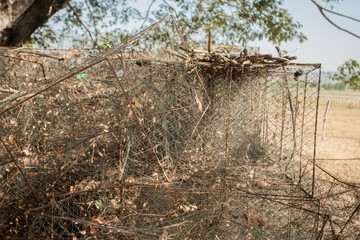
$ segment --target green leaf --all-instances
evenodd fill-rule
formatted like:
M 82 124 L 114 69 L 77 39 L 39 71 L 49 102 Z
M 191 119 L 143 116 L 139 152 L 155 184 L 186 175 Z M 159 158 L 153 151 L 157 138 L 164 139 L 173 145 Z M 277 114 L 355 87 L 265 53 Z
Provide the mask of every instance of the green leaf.
M 86 79 L 90 76 L 86 73 L 81 73 L 77 75 L 76 78 L 76 79 L 81 80 L 82 79 Z

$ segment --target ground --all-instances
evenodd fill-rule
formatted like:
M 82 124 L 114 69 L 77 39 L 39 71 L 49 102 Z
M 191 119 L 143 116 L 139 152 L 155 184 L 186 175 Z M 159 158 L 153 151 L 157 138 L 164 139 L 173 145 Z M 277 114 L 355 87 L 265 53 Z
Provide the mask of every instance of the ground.
M 344 181 L 355 183 L 360 183 L 360 91 L 326 91 L 322 91 L 319 107 L 317 142 L 317 153 L 316 158 L 317 164 Z M 329 100 L 331 101 L 327 116 L 325 123 L 325 128 L 323 133 L 324 117 L 326 106 Z M 348 96 L 353 96 L 349 98 Z

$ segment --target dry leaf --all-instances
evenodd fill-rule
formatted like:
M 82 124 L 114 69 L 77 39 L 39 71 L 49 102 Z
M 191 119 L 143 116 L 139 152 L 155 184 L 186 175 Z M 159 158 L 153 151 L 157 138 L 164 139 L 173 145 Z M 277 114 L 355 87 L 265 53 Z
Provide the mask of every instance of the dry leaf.
M 59 147 L 56 151 L 56 157 L 57 159 L 61 159 L 62 153 L 61 147 L 60 149 Z
M 160 235 L 159 240 L 168 240 L 169 239 L 168 236 L 168 232 L 164 229 L 163 233 Z
M 202 101 L 202 97 L 197 95 L 195 97 L 195 101 L 198 107 L 199 112 L 203 112 Z
M 96 228 L 89 227 L 88 230 L 91 235 L 97 234 L 96 233 Z
M 95 217 L 92 217 L 92 221 L 100 224 L 106 224 L 107 222 L 108 221 L 104 218 L 100 216 L 98 217 L 93 216 Z
M 137 108 L 140 109 L 142 108 L 142 105 L 136 97 L 133 97 L 131 103 L 132 104 Z

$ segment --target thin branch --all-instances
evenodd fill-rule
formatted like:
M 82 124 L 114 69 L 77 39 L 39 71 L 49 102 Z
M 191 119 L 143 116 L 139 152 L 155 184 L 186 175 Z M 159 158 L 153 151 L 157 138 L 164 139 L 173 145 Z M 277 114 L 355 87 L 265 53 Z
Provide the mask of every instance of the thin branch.
M 146 12 L 146 15 L 143 22 L 140 27 L 141 30 L 148 19 L 150 12 L 151 9 L 153 4 L 154 4 L 156 0 L 152 0 L 152 1 L 149 6 Z
M 331 11 L 329 10 L 328 10 L 319 5 L 316 1 L 317 0 L 309 0 L 314 4 L 315 4 L 318 9 L 323 17 L 330 23 L 335 27 L 342 31 L 343 31 L 355 37 L 360 39 L 360 35 L 358 35 L 348 30 L 341 27 L 332 21 L 324 12 L 325 11 Z
M 14 156 L 6 144 L 2 137 L 0 137 L 0 141 L 3 146 L 10 157 L 10 158 L 14 164 L 16 168 L 19 172 L 23 179 L 27 185 L 35 195 L 36 198 L 38 195 L 37 191 L 33 188 L 33 186 L 29 180 L 20 166 L 18 159 Z
M 321 7 L 323 10 L 324 11 L 331 13 L 335 15 L 341 16 L 342 17 L 347 18 L 354 21 L 359 22 L 360 22 L 360 19 L 358 19 L 351 17 L 347 15 L 342 14 L 328 9 Z
M 178 18 L 178 16 L 177 12 L 174 7 L 165 0 L 162 1 L 174 12 L 176 17 Z
M 10 87 L 4 87 L 6 88 L 0 87 L 0 92 L 9 93 L 16 93 L 14 94 L 19 93 L 19 90 L 14 89 Z
M 355 188 L 360 188 L 360 186 L 356 184 L 350 183 L 342 180 L 329 172 L 314 162 L 313 162 L 315 166 L 327 175 L 334 179 L 336 181 L 348 186 Z
M 69 8 L 71 9 L 74 14 L 74 15 L 76 18 L 84 28 L 89 35 L 93 43 L 94 47 L 96 46 L 96 47 L 100 48 L 97 43 L 97 42 L 93 37 L 90 31 L 86 26 L 81 20 L 79 15 L 77 13 L 74 7 L 69 3 L 68 4 Z
M 92 11 L 91 10 L 91 9 L 87 0 L 85 2 L 85 4 L 89 12 L 91 20 L 92 19 L 95 32 L 95 37 L 97 43 L 98 35 L 99 34 L 97 29 L 96 27 L 97 23 Z
M 359 212 L 360 208 L 360 201 L 359 201 L 356 207 L 353 211 L 352 213 L 342 228 L 341 228 L 340 232 L 339 232 L 337 237 L 335 238 L 336 240 L 340 239 L 342 238 L 340 238 L 342 234 L 348 225 L 353 219 L 354 216 Z

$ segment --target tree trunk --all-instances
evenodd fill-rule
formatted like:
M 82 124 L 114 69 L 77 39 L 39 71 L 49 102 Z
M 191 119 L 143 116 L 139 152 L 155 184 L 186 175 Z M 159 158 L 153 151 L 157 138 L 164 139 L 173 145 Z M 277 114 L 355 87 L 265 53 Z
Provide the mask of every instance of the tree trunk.
M 41 26 L 54 14 L 66 5 L 71 0 L 0 0 L 0 46 L 20 46 L 27 40 L 28 40 L 34 31 Z

